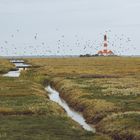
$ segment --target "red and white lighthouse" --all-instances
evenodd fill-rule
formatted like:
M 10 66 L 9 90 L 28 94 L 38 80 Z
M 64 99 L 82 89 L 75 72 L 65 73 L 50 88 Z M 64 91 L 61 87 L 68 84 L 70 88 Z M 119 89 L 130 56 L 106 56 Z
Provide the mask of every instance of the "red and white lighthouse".
M 98 51 L 98 55 L 103 56 L 107 56 L 114 55 L 114 53 L 110 50 L 108 50 L 108 46 L 107 35 L 104 35 L 104 41 L 103 45 L 104 43 L 103 48 L 104 46 L 103 50 Z

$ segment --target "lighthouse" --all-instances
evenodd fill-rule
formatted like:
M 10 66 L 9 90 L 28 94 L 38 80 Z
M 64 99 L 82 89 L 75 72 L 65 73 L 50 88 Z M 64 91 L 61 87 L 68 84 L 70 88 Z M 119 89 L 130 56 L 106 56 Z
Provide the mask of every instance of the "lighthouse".
M 108 44 L 107 35 L 105 33 L 104 37 L 103 48 L 103 50 L 98 51 L 98 55 L 101 56 L 110 56 L 115 54 L 110 50 L 108 50 Z

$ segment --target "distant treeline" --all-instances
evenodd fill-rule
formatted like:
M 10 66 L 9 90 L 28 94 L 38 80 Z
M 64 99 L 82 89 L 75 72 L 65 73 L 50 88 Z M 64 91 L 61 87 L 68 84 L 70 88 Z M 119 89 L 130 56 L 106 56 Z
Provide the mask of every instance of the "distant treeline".
M 86 55 L 80 55 L 80 57 L 94 57 L 103 56 L 105 55 L 93 54 L 94 55 L 88 54 L 84 54 Z M 110 56 L 118 56 L 116 55 L 107 55 Z
M 100 56 L 98 54 L 90 55 L 92 54 L 87 54 L 83 55 L 80 55 L 80 57 L 93 57 Z

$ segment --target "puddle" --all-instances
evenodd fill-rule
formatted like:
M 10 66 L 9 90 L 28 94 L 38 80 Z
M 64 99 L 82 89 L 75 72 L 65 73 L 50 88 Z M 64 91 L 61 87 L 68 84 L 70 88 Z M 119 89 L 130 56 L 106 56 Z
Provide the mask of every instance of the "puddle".
M 6 74 L 5 74 L 2 76 L 9 77 L 19 77 L 20 75 L 20 70 L 16 70 L 18 71 L 10 71 Z

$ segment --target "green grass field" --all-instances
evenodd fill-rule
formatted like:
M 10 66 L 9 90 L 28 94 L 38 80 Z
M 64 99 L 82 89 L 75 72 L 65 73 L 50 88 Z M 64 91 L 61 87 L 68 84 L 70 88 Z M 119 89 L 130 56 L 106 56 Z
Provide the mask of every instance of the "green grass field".
M 0 140 L 78 140 L 94 140 L 92 139 L 99 140 L 110 140 L 107 136 L 99 134 L 95 134 L 86 131 L 81 128 L 81 126 L 69 118 L 61 107 L 60 107 L 55 103 L 49 100 L 43 84 L 45 79 L 47 78 L 42 75 L 37 74 L 36 68 L 32 68 L 32 72 L 28 71 L 24 72 L 22 76 L 18 78 L 12 78 L 4 77 L 0 76 Z M 5 73 L 13 67 L 7 60 L 1 60 L 2 64 L 1 70 Z M 34 74 L 36 73 L 36 77 Z
M 32 81 L 43 84 L 45 80 L 47 84 L 49 83 L 59 91 L 62 98 L 64 98 L 68 103 L 68 104 L 76 110 L 82 112 L 87 121 L 88 122 L 96 125 L 97 131 L 110 136 L 116 140 L 121 139 L 125 139 L 136 140 L 140 139 L 140 91 L 140 58 L 122 57 L 99 57 L 95 58 L 65 58 L 31 59 L 26 60 L 34 66 L 31 70 L 22 73 L 22 79 L 29 79 Z M 115 116 L 111 120 L 109 116 Z

